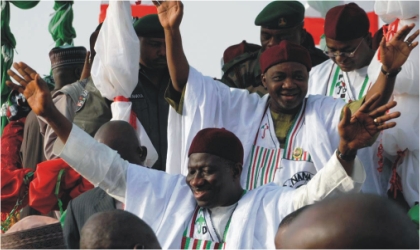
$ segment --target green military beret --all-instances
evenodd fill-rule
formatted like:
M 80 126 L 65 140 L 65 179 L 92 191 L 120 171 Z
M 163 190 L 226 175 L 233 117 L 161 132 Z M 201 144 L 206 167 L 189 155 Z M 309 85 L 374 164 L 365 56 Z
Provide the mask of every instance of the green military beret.
M 267 5 L 258 15 L 255 20 L 255 25 L 259 26 L 263 26 L 272 29 L 281 29 L 290 28 L 302 23 L 304 19 L 304 15 L 305 9 L 301 3 L 297 1 L 274 1 Z
M 157 14 L 151 14 L 143 17 L 135 21 L 133 25 L 136 33 L 138 36 L 145 37 L 164 38 L 164 30 L 160 22 Z

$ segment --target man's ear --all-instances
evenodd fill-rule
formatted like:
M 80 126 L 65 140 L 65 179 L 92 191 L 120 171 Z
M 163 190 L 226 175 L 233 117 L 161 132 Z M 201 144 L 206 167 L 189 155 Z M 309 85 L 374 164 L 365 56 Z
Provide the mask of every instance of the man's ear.
M 147 148 L 144 146 L 142 146 L 138 148 L 140 158 L 142 162 L 144 162 L 147 156 Z
M 76 67 L 75 66 L 74 73 L 76 77 L 76 79 L 80 79 L 81 78 L 82 70 L 83 72 L 83 67 Z
M 301 38 L 300 44 L 302 44 L 300 45 L 304 44 L 306 37 L 307 33 L 306 29 L 303 28 L 303 25 L 305 24 L 301 24 L 300 32 Z
M 372 49 L 373 44 L 372 43 L 373 41 L 372 36 L 370 32 L 369 31 L 365 38 L 366 43 L 368 46 L 368 47 Z
M 266 79 L 265 73 L 264 73 L 262 74 L 261 75 L 261 80 L 264 88 L 267 90 Z
M 237 178 L 240 179 L 242 171 L 242 164 L 240 163 L 236 163 L 232 169 L 233 173 L 234 180 L 235 179 Z

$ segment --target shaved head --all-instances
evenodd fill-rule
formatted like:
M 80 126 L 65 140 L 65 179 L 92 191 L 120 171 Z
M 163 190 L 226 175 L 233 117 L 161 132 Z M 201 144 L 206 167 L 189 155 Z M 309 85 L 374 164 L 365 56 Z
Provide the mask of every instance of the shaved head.
M 94 138 L 99 142 L 104 144 L 108 146 L 112 149 L 117 151 L 120 155 L 122 159 L 134 164 L 143 165 L 147 154 L 147 149 L 140 144 L 137 133 L 129 123 L 119 120 L 108 122 L 102 125 L 96 133 Z
M 398 205 L 386 198 L 374 195 L 362 194 L 352 194 L 350 195 L 345 195 L 335 198 L 322 201 L 307 208 L 295 217 L 285 228 L 281 227 L 277 233 L 275 241 L 276 248 L 347 248 L 419 248 L 419 235 L 415 225 Z
M 126 211 L 120 210 L 115 210 L 111 211 L 101 212 L 91 216 L 81 230 L 80 247 L 82 249 L 132 249 L 136 248 L 151 249 L 161 249 L 160 245 L 153 231 L 145 222 L 135 215 Z

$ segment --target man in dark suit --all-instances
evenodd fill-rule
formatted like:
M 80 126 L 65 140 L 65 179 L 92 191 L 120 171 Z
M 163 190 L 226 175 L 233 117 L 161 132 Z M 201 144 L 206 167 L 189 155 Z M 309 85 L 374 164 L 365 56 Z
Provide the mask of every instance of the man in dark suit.
M 83 226 L 88 219 L 95 213 L 117 209 L 123 209 L 123 204 L 117 201 L 100 188 L 95 188 L 84 193 L 75 199 L 69 202 L 65 221 L 63 231 L 65 241 L 67 248 L 72 248 L 79 249 L 80 233 Z M 147 154 L 147 149 L 141 145 L 138 139 L 138 136 L 133 128 L 126 121 L 110 121 L 102 126 L 95 135 L 96 140 L 110 147 L 118 152 L 124 160 L 134 164 L 143 165 L 145 159 Z

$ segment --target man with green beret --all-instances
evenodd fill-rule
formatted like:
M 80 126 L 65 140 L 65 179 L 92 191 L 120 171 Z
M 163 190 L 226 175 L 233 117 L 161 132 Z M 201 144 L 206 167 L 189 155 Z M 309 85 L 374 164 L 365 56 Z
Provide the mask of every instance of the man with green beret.
M 223 58 L 224 62 L 222 69 L 224 73 L 221 80 L 223 82 L 230 87 L 247 89 L 251 92 L 256 92 L 263 96 L 268 91 L 262 86 L 261 77 L 261 70 L 259 64 L 260 54 L 268 48 L 278 44 L 283 40 L 287 40 L 304 46 L 309 52 L 313 66 L 317 65 L 328 59 L 320 50 L 316 48 L 312 36 L 303 28 L 304 24 L 304 17 L 305 7 L 298 1 L 274 1 L 267 5 L 258 15 L 255 20 L 255 26 L 261 26 L 260 41 L 261 39 L 261 46 L 247 43 L 244 41 L 240 44 L 231 46 L 225 50 Z
M 163 29 L 156 14 L 151 14 L 143 17 L 135 21 L 133 25 L 140 42 L 139 81 L 131 96 L 132 108 L 145 130 L 158 154 L 158 159 L 152 168 L 165 171 L 167 147 L 167 126 L 169 106 L 164 97 L 165 90 L 170 80 L 166 58 L 166 47 Z

